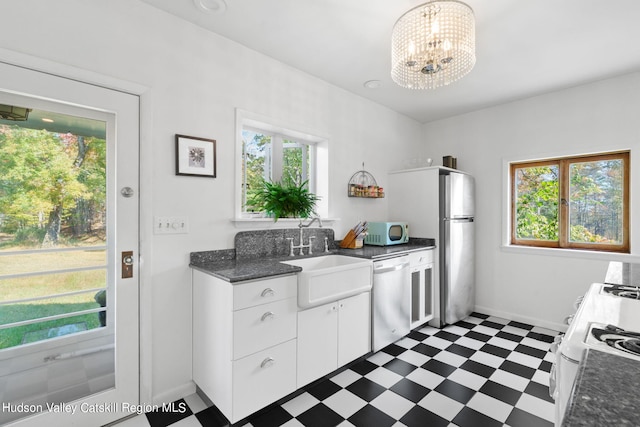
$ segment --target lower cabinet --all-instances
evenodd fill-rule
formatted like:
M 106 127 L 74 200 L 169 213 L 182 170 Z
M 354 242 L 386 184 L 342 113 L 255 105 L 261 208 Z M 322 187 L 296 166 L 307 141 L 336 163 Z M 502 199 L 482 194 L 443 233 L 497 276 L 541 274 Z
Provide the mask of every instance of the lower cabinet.
M 296 390 L 296 372 L 294 368 L 296 364 L 296 339 L 284 343 L 233 362 L 232 370 L 233 374 L 233 414 L 236 421 L 249 415 L 285 396 Z
M 300 311 L 297 304 L 297 278 L 293 275 L 233 284 L 197 270 L 193 270 L 193 380 L 229 421 L 234 424 L 305 385 L 371 351 L 370 291 L 318 307 Z
M 231 423 L 235 423 L 296 390 L 297 281 L 294 275 L 237 284 L 233 284 L 204 273 L 193 270 L 193 380 Z
M 297 381 L 297 387 L 299 388 L 325 375 L 371 351 L 370 291 L 341 300 L 298 312 L 298 333 L 297 344 L 298 348 Z
M 434 318 L 434 250 L 427 250 L 409 254 L 410 269 L 411 277 L 411 330 Z

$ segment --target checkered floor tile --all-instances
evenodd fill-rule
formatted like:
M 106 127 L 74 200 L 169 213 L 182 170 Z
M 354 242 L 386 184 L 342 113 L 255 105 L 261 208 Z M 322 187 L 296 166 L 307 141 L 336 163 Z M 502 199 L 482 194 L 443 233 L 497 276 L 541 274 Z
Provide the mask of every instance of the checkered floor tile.
M 243 427 L 308 426 L 352 426 L 361 427 L 406 426 L 480 427 L 507 426 L 516 427 L 553 426 L 554 404 L 548 393 L 548 382 L 552 359 L 549 348 L 557 332 L 499 318 L 473 313 L 469 318 L 441 329 L 426 326 L 412 331 L 408 336 L 325 380 L 311 385 L 300 394 L 280 405 L 273 405 L 249 418 Z M 184 398 L 190 410 L 183 414 L 151 413 L 124 421 L 118 427 L 175 427 L 224 426 L 229 424 L 215 407 L 207 408 L 197 395 Z

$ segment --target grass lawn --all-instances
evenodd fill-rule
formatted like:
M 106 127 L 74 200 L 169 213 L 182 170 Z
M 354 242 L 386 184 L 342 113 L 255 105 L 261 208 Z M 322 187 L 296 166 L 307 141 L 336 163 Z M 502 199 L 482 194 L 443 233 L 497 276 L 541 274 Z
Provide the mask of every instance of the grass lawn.
M 106 269 L 105 269 L 0 280 L 0 302 L 10 301 L 105 287 L 106 281 Z M 0 267 L 0 274 L 14 274 L 26 272 L 43 271 L 74 267 L 101 265 L 105 263 L 105 251 L 80 251 L 68 253 L 63 252 L 42 254 L 15 255 L 3 257 Z M 20 303 L 0 304 L 0 325 L 15 322 L 100 307 L 94 300 L 95 291 L 87 293 Z M 88 329 L 100 327 L 97 313 L 85 315 L 0 330 L 0 349 L 20 345 L 25 333 L 77 323 L 85 322 Z
M 100 327 L 100 325 L 97 313 L 77 316 L 34 324 L 12 328 L 0 330 L 0 349 L 21 345 L 26 333 L 47 330 L 51 328 L 69 325 L 77 323 L 84 323 L 87 330 Z M 91 307 L 73 307 L 77 309 L 94 308 L 98 306 L 95 302 Z M 4 313 L 0 313 L 1 318 Z

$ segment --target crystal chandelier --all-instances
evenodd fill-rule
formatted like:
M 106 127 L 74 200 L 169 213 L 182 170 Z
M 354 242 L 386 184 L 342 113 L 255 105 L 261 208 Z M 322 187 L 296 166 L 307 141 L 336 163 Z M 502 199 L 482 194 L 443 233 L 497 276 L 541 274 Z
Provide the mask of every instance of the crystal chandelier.
M 414 89 L 433 89 L 450 84 L 469 73 L 475 64 L 475 25 L 473 11 L 467 4 L 454 0 L 433 0 L 410 10 L 400 17 L 394 26 L 392 36 L 392 80 L 402 87 Z

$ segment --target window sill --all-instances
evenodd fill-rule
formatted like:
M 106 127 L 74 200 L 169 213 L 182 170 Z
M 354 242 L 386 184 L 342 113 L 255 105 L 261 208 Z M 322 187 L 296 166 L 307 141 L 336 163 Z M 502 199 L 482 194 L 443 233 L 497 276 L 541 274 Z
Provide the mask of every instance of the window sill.
M 276 221 L 272 218 L 255 217 L 257 218 L 235 218 L 231 220 L 236 228 L 272 228 L 276 229 L 281 228 L 290 228 L 297 227 L 300 222 L 301 218 L 281 218 Z M 323 227 L 332 226 L 334 222 L 339 221 L 341 218 L 320 218 L 322 222 Z M 303 223 L 306 224 L 312 219 L 303 219 Z M 313 227 L 318 227 L 318 223 L 314 222 Z
M 560 257 L 587 259 L 610 261 L 632 262 L 636 263 L 640 262 L 640 257 L 639 255 L 610 252 L 589 251 L 585 250 L 565 249 L 545 248 L 526 246 L 506 245 L 502 245 L 501 248 L 502 252 L 512 253 L 534 255 Z

